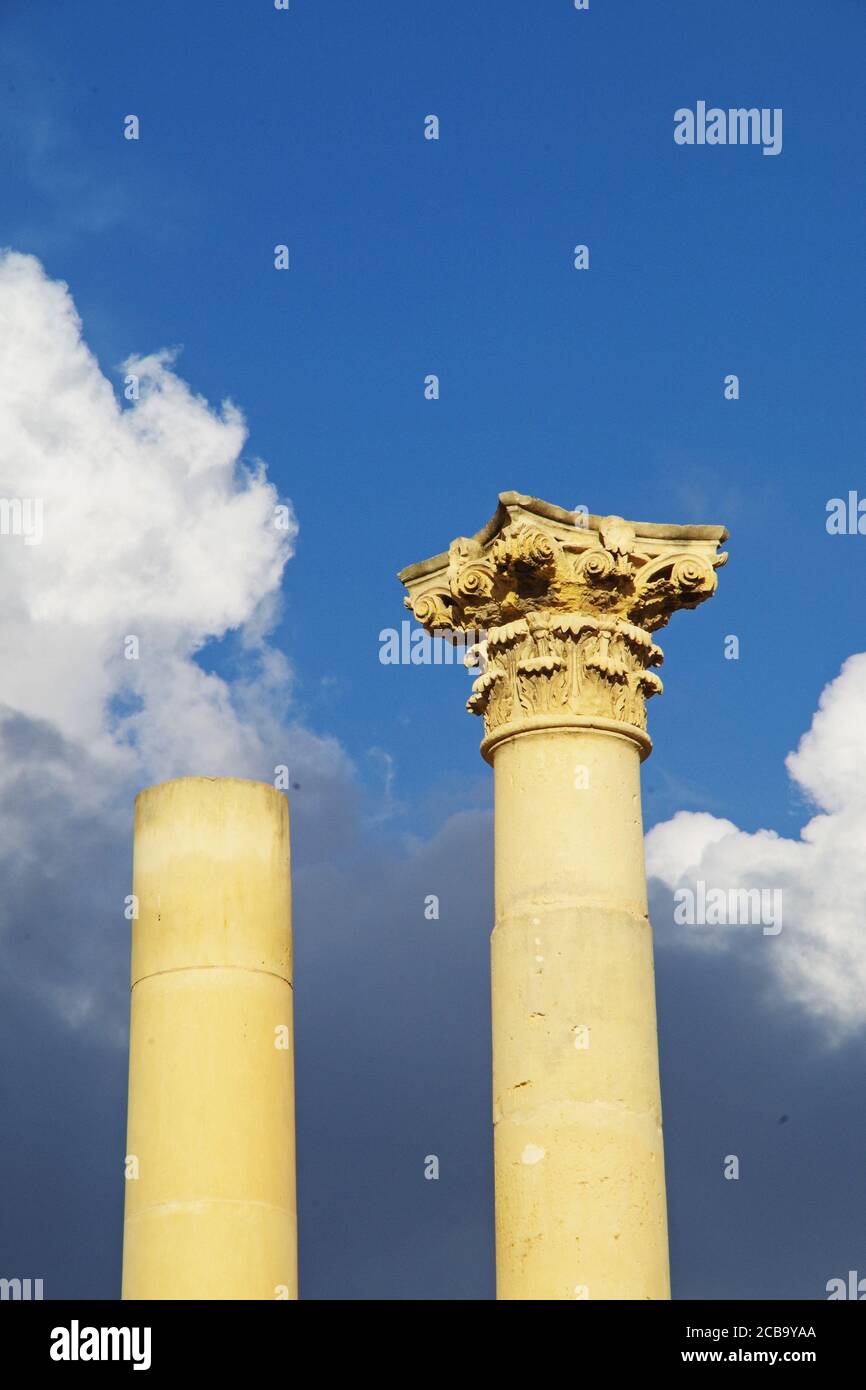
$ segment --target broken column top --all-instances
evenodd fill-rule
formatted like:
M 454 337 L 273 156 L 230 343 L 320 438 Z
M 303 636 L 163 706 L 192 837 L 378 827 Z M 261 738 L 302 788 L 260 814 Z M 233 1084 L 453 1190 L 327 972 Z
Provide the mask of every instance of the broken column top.
M 716 571 L 729 557 L 718 549 L 729 533 L 723 526 L 679 525 L 629 521 L 617 515 L 601 516 L 566 509 L 516 492 L 503 492 L 492 520 L 472 537 L 457 537 L 445 552 L 404 568 L 398 576 L 409 592 L 405 602 L 425 629 L 446 634 L 498 627 L 537 612 L 568 612 L 620 619 L 652 632 L 664 626 L 678 608 L 693 608 L 716 592 Z

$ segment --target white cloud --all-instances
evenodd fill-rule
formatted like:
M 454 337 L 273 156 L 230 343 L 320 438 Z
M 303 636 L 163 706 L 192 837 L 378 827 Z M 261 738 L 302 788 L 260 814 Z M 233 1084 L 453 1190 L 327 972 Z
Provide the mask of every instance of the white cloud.
M 758 956 L 781 1000 L 795 1003 L 820 1021 L 829 1036 L 838 1039 L 866 1027 L 866 655 L 852 655 L 822 694 L 812 725 L 785 762 L 794 783 L 819 810 L 794 841 L 769 830 L 742 832 L 732 822 L 704 813 L 678 812 L 672 819 L 653 828 L 646 837 L 647 874 L 674 890 L 703 881 L 709 888 L 782 890 L 783 929 L 778 936 L 759 936 L 764 943 Z M 711 937 L 714 946 L 732 948 L 744 942 L 743 930 L 728 927 L 694 928 L 682 926 L 665 937 L 689 946 Z
M 306 829 L 340 823 L 338 811 L 351 802 L 352 766 L 337 741 L 317 736 L 290 717 L 291 673 L 284 655 L 268 642 L 297 528 L 290 511 L 287 529 L 274 524 L 279 498 L 262 464 L 243 462 L 246 428 L 240 411 L 229 402 L 214 411 L 177 375 L 171 353 L 159 352 L 129 360 L 122 373 L 139 377 L 140 399 L 121 402 L 85 342 L 70 291 L 31 256 L 0 253 L 0 503 L 41 502 L 44 534 L 38 544 L 15 532 L 15 514 L 0 509 L 0 611 L 0 869 L 5 887 L 0 907 L 0 973 L 78 1025 L 114 1010 L 111 1028 L 122 1031 L 126 991 L 116 987 L 128 961 L 110 937 L 124 932 L 133 794 L 149 782 L 188 773 L 270 778 L 284 762 L 305 789 Z M 208 671 L 196 660 L 208 643 L 235 632 L 229 676 Z M 125 638 L 139 641 L 139 660 L 125 660 Z
M 0 535 L 0 703 L 50 724 L 97 759 L 151 777 L 182 770 L 239 771 L 256 760 L 257 732 L 238 715 L 229 683 L 205 672 L 192 659 L 208 640 L 256 623 L 276 594 L 297 530 L 273 525 L 278 498 L 262 467 L 241 463 L 246 431 L 240 411 L 228 402 L 215 412 L 178 377 L 166 352 L 129 360 L 123 370 L 139 377 L 140 399 L 122 406 L 81 336 L 81 326 L 66 285 L 49 280 L 35 258 L 9 253 L 0 258 L 0 498 L 40 499 L 45 533 L 40 544 L 26 544 L 20 535 Z M 266 662 L 271 686 L 289 677 L 278 653 L 269 651 Z M 124 659 L 124 637 L 139 638 L 140 660 Z

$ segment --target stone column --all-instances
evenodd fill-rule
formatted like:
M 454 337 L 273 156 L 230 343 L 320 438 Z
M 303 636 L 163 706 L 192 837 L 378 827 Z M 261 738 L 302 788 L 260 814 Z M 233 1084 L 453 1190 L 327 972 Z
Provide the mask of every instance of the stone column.
M 252 781 L 192 777 L 145 789 L 136 799 L 133 891 L 139 908 L 132 935 L 132 980 L 123 1295 L 124 1299 L 267 1300 L 297 1297 L 290 873 L 287 799 L 269 785 Z
M 664 657 L 650 636 L 679 608 L 692 608 L 714 593 L 724 527 L 651 525 L 574 513 L 516 493 L 503 493 L 493 520 L 472 538 L 459 537 L 446 552 L 401 572 L 411 610 L 422 626 L 455 639 L 475 634 L 466 663 L 479 669 L 467 707 L 485 720 L 481 752 L 495 770 L 495 923 L 492 938 L 493 1072 L 497 1297 L 510 1300 L 667 1299 L 670 1294 L 651 926 L 647 916 L 639 767 L 652 748 L 646 729 L 645 700 L 663 689 L 655 670 Z

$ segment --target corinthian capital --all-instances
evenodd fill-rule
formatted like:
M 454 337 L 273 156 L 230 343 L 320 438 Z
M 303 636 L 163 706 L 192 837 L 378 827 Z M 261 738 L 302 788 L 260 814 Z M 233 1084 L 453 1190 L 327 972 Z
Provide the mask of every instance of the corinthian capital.
M 527 728 L 569 724 L 621 727 L 647 751 L 645 699 L 663 688 L 653 669 L 664 657 L 648 635 L 665 625 L 678 608 L 693 608 L 716 592 L 716 570 L 728 557 L 718 549 L 728 534 L 723 527 L 662 525 L 571 512 L 534 498 L 511 492 L 501 494 L 495 516 L 476 536 L 455 538 L 446 552 L 404 569 L 399 577 L 409 593 L 404 603 L 426 629 L 456 640 L 466 633 L 480 634 L 469 659 L 481 668 L 467 706 L 485 719 L 484 753 L 502 738 Z

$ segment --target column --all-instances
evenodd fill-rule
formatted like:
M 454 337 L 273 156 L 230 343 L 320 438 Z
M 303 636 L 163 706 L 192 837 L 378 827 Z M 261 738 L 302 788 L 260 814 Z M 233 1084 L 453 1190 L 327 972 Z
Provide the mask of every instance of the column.
M 504 1300 L 667 1299 L 670 1294 L 652 940 L 647 914 L 639 767 L 650 752 L 644 702 L 663 688 L 655 669 L 664 658 L 651 636 L 679 608 L 692 608 L 714 593 L 724 527 L 649 525 L 574 513 L 516 493 L 503 493 L 494 519 L 475 536 L 455 539 L 448 551 L 401 572 L 409 608 L 429 631 L 473 640 L 467 662 L 479 669 L 467 706 L 485 722 L 481 751 L 495 771 L 495 922 L 492 937 L 493 1076 L 497 1297 Z
M 270 785 L 246 780 L 190 777 L 150 787 L 136 798 L 133 889 L 139 917 L 133 921 L 129 1093 L 123 1281 L 124 1299 L 273 1300 L 297 1297 L 290 875 L 287 799 Z

